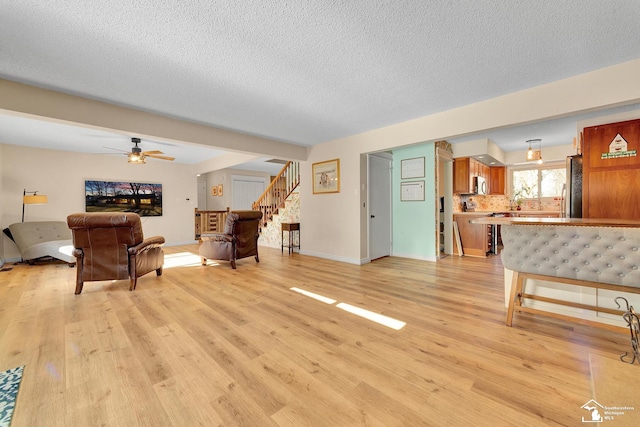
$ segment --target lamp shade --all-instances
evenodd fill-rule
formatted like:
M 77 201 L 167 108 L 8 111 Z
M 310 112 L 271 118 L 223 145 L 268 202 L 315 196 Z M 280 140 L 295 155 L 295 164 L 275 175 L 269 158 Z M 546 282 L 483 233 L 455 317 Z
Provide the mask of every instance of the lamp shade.
M 527 143 L 529 147 L 526 153 L 526 160 L 529 161 L 537 161 L 539 164 L 542 163 L 541 146 L 541 139 L 533 139 L 531 140 L 527 140 L 526 143 Z M 532 144 L 538 144 L 538 150 L 536 150 L 532 148 Z
M 46 195 L 39 195 L 35 194 L 33 195 L 24 195 L 23 198 L 23 203 L 26 204 L 45 204 L 49 201 Z
M 128 163 L 139 164 L 145 164 L 146 162 L 145 158 L 142 154 L 136 153 L 130 153 L 128 156 Z

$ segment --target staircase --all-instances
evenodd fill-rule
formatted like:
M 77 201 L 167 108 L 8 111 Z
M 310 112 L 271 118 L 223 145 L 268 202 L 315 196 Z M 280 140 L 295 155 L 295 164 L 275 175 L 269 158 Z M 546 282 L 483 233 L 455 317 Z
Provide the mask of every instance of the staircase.
M 261 196 L 252 205 L 252 209 L 263 212 L 262 225 L 265 226 L 273 219 L 274 215 L 278 214 L 279 209 L 284 207 L 285 201 L 298 186 L 300 181 L 299 163 L 289 161 L 276 176 Z
M 260 210 L 263 214 L 263 218 L 261 224 L 259 243 L 261 245 L 279 248 L 282 242 L 281 222 L 299 222 L 299 194 L 297 190 L 300 182 L 299 163 L 295 162 L 288 162 L 271 182 L 269 186 L 261 196 L 252 206 L 252 210 Z

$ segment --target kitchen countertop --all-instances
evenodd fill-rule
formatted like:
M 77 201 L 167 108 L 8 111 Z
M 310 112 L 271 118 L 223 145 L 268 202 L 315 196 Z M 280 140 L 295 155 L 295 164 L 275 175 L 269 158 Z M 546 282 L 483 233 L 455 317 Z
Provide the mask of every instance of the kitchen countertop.
M 582 218 L 563 218 L 507 217 L 483 217 L 470 220 L 471 223 L 493 225 L 551 225 L 594 226 L 617 227 L 631 227 L 640 228 L 640 220 L 614 219 Z
M 540 214 L 561 214 L 557 211 L 553 210 L 522 210 L 518 211 L 502 210 L 497 210 L 493 211 L 483 211 L 453 212 L 453 215 L 490 215 L 496 213 L 502 213 L 514 215 L 524 215 L 533 214 L 531 215 Z

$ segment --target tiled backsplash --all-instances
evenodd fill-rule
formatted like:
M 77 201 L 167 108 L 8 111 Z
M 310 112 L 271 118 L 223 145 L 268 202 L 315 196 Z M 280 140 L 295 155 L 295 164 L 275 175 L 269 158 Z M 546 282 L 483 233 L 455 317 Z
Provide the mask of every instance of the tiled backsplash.
M 473 202 L 477 205 L 475 209 L 477 211 L 507 211 L 511 210 L 510 205 L 510 201 L 507 196 L 477 195 L 465 196 L 453 195 L 453 212 L 462 212 L 463 210 L 462 206 L 463 202 Z M 551 201 L 542 203 L 542 210 L 549 211 L 560 211 L 560 199 L 555 199 Z M 539 210 L 538 202 L 524 201 L 520 207 L 524 210 Z M 515 203 L 513 209 L 515 211 Z

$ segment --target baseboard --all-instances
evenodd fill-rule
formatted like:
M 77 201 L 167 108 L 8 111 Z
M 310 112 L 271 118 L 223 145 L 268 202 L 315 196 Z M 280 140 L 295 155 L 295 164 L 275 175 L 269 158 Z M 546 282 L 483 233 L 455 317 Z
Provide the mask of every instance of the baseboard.
M 341 262 L 358 265 L 362 265 L 362 260 L 336 256 L 330 254 L 308 251 L 304 250 L 300 250 L 299 254 L 310 256 Z
M 438 259 L 438 257 L 426 256 L 417 256 L 412 254 L 394 253 L 393 252 L 392 256 L 397 257 L 413 259 L 425 261 L 429 261 L 436 262 Z
M 277 249 L 281 249 L 281 245 L 279 244 L 277 245 L 273 244 L 269 244 L 265 242 L 261 242 L 259 241 L 258 243 L 259 247 L 265 247 Z

